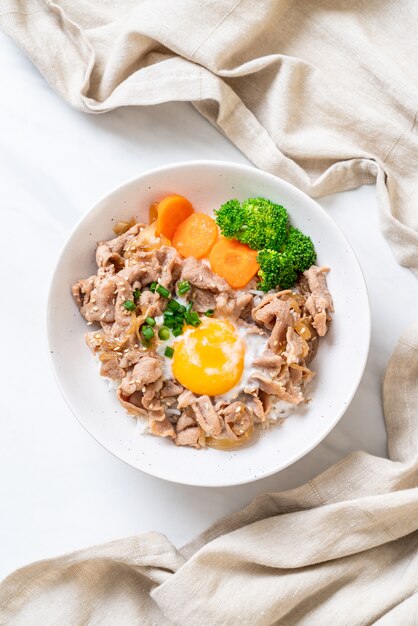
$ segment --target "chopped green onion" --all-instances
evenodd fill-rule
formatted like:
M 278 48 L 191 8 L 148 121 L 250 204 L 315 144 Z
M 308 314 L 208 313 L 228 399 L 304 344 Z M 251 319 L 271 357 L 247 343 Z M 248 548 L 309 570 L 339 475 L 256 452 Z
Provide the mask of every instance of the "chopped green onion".
M 177 336 L 183 333 L 183 327 L 185 323 L 189 324 L 195 327 L 200 325 L 201 321 L 197 312 L 192 310 L 193 306 L 193 302 L 189 302 L 187 306 L 182 305 L 177 301 L 173 299 L 170 299 L 164 312 L 164 326 L 172 330 L 174 336 Z M 208 315 L 213 314 L 214 311 L 210 310 L 209 311 Z M 157 286 L 157 292 L 159 289 L 160 285 Z
M 173 347 L 167 346 L 165 350 L 164 355 L 169 358 L 172 358 L 174 353 L 174 349 L 172 348 Z
M 169 300 L 169 301 L 167 304 L 166 310 L 169 309 L 167 310 L 173 311 L 173 312 L 178 310 L 180 306 L 180 304 L 175 300 Z
M 186 293 L 190 290 L 190 283 L 187 281 L 180 281 L 177 286 L 177 290 L 179 295 L 183 295 Z
M 185 317 L 185 322 L 193 326 L 199 326 L 201 322 L 199 317 L 197 313 L 195 312 L 186 312 Z
M 141 292 L 139 289 L 135 289 L 133 292 L 133 297 L 135 302 L 136 301 L 140 298 Z
M 154 318 L 147 316 L 145 319 L 145 323 L 152 327 L 155 326 L 156 322 Z
M 163 326 L 159 329 L 158 334 L 159 338 L 164 341 L 168 340 L 170 336 L 170 332 L 168 328 L 165 326 Z
M 154 333 L 153 329 L 149 326 L 143 326 L 141 330 L 142 330 L 142 333 L 145 339 L 150 340 L 154 337 Z
M 209 317 L 213 316 L 214 312 L 214 310 L 213 309 L 209 309 L 203 314 L 208 317 Z
M 156 292 L 157 292 L 162 296 L 166 298 L 169 298 L 170 296 L 170 291 L 163 286 L 159 284 L 158 284 L 156 288 Z
M 147 348 L 150 347 L 150 341 L 144 337 L 143 337 L 141 341 L 142 345 Z
M 155 292 L 157 287 L 157 283 L 156 282 L 152 282 L 149 287 L 151 292 Z
M 136 308 L 135 302 L 131 300 L 127 300 L 123 302 L 123 306 L 129 311 L 134 311 Z

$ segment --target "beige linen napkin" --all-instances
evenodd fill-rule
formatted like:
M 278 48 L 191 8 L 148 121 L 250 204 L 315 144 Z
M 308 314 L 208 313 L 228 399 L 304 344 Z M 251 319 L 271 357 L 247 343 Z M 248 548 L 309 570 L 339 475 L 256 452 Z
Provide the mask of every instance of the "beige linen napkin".
M 418 212 L 415 207 L 418 188 L 418 134 L 417 129 L 418 3 L 411 0 L 107 0 L 1 0 L 0 26 L 18 42 L 56 91 L 73 106 L 88 112 L 103 112 L 119 106 L 144 105 L 173 100 L 187 100 L 232 140 L 256 165 L 289 180 L 314 197 L 376 181 L 382 228 L 399 261 L 418 274 Z M 404 335 L 389 364 L 384 389 L 390 461 L 357 452 L 297 490 L 258 497 L 248 508 L 221 522 L 179 552 L 160 534 L 145 534 L 23 568 L 6 579 L 0 587 L 1 624 L 104 624 L 267 625 L 418 624 L 418 328 L 417 324 Z

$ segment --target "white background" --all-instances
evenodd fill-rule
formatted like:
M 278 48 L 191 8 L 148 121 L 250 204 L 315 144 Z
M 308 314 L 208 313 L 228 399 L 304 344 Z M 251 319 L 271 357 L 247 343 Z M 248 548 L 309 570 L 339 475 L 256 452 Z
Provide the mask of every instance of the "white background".
M 155 166 L 191 159 L 220 159 L 246 163 L 245 157 L 187 103 L 174 103 L 147 108 L 125 109 L 99 116 L 89 116 L 72 110 L 56 96 L 26 58 L 4 35 L 0 35 L 0 113 L 1 301 L 0 313 L 2 338 L 0 416 L 0 578 L 23 564 L 93 544 L 148 530 L 163 532 L 179 547 L 223 515 L 245 506 L 256 494 L 298 486 L 352 451 L 360 448 L 376 455 L 386 455 L 386 437 L 381 402 L 381 382 L 387 360 L 402 330 L 418 315 L 418 286 L 410 271 L 398 266 L 379 229 L 374 187 L 369 187 L 319 200 L 349 239 L 362 265 L 370 294 L 372 317 L 371 351 L 363 380 L 351 405 L 333 432 L 312 453 L 281 473 L 250 485 L 220 489 L 201 489 L 165 483 L 130 468 L 101 448 L 75 420 L 61 397 L 52 376 L 46 342 L 45 313 L 49 281 L 63 243 L 77 221 L 99 197 L 128 178 Z

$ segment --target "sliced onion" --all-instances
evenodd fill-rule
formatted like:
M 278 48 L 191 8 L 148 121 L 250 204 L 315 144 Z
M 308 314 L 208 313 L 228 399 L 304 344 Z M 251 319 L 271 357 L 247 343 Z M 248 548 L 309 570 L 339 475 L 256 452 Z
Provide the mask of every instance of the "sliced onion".
M 99 345 L 101 350 L 105 352 L 108 351 L 115 351 L 124 347 L 124 346 L 131 335 L 136 332 L 137 324 L 137 318 L 135 312 L 131 312 L 131 324 L 129 328 L 125 333 L 122 339 L 120 340 L 110 338 L 106 338 L 103 334 L 97 341 Z
M 296 363 L 291 363 L 290 365 L 289 363 L 289 368 L 294 368 L 292 369 L 303 371 L 301 372 L 305 373 L 310 376 L 314 376 L 315 373 L 311 371 L 308 367 L 300 365 Z
M 156 222 L 154 222 L 145 227 L 140 232 L 132 241 L 125 253 L 125 255 L 129 258 L 135 255 L 138 250 L 149 252 L 158 249 L 163 245 L 171 245 L 171 241 L 164 236 L 165 235 L 156 236 L 155 232 L 156 228 Z
M 210 437 L 206 439 L 207 446 L 216 449 L 225 451 L 241 447 L 243 445 L 249 441 L 253 435 L 254 431 L 254 424 L 252 423 L 250 427 L 239 437 L 237 439 L 227 438 L 218 438 Z
M 298 313 L 302 312 L 300 307 L 305 303 L 305 297 L 298 293 L 293 291 L 285 292 L 280 297 L 284 300 L 289 301 L 290 306 Z
M 299 336 L 305 340 L 309 340 L 312 336 L 311 332 L 308 327 L 302 320 L 298 320 L 294 325 L 294 329 L 299 335 Z
M 123 234 L 136 224 L 136 222 L 134 218 L 133 218 L 129 221 L 118 221 L 114 226 L 112 230 L 118 236 L 119 236 Z
M 149 220 L 150 224 L 151 224 L 157 220 L 158 214 L 158 207 L 159 203 L 158 202 L 154 202 L 150 205 L 149 210 Z
M 114 358 L 117 354 L 115 351 L 102 350 L 98 358 L 99 358 L 100 362 L 105 362 Z

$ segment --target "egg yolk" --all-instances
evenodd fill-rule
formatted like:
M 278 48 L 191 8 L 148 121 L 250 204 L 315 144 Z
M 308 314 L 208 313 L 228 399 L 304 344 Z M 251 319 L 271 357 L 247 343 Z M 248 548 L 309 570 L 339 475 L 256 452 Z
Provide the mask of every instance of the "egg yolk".
M 234 387 L 239 381 L 243 373 L 245 348 L 243 342 L 237 334 L 233 325 L 226 320 L 206 318 L 198 328 L 189 327 L 183 335 L 174 343 L 174 353 L 172 361 L 172 370 L 175 377 L 184 387 L 197 394 L 213 396 L 225 393 Z

